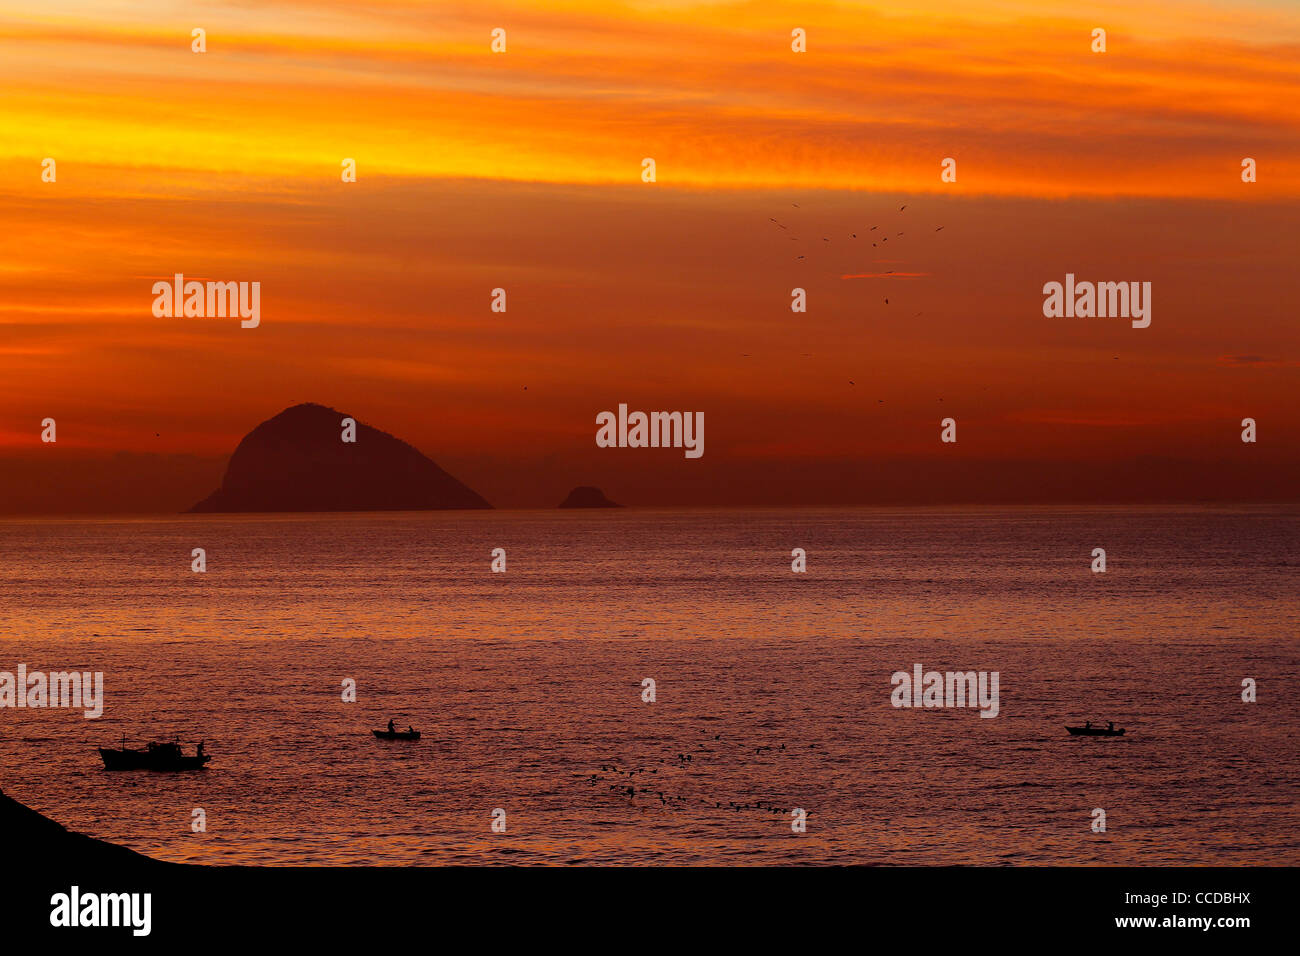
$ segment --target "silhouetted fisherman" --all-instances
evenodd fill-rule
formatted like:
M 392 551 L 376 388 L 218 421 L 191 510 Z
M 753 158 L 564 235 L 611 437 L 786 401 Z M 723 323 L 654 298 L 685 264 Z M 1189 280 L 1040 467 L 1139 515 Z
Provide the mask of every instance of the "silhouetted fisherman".
M 1108 731 L 1112 731 L 1114 730 L 1114 726 L 1113 721 L 1109 722 L 1108 723 Z
M 390 734 L 395 732 L 394 720 L 390 719 L 387 725 L 387 729 Z

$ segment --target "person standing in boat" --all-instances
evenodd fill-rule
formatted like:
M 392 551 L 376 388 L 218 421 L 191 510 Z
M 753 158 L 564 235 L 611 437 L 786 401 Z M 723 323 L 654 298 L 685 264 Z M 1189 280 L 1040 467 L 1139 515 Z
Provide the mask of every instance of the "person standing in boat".
M 1085 730 L 1091 729 L 1091 723 L 1092 722 L 1088 721 L 1085 724 Z
M 388 733 L 394 733 L 395 729 L 394 720 L 390 719 L 387 726 Z
M 1108 723 L 1108 731 L 1114 732 L 1114 726 L 1113 721 L 1109 722 Z
M 202 741 L 198 744 L 196 753 L 199 758 L 202 758 L 204 755 L 205 741 Z

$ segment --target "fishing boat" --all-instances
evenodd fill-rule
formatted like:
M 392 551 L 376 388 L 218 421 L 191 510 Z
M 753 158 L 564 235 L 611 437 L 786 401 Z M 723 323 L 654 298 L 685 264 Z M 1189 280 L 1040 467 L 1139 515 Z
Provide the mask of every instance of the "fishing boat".
M 185 755 L 178 743 L 150 743 L 143 749 L 126 748 L 124 743 L 120 749 L 98 748 L 106 770 L 146 770 L 170 772 L 201 769 L 211 760 L 211 756 L 204 753 L 201 743 L 195 755 Z
M 420 739 L 420 732 L 413 730 L 405 731 L 371 730 L 376 738 L 387 740 L 416 740 Z
M 1121 728 L 1117 729 L 1112 729 L 1105 727 L 1081 726 L 1065 726 L 1071 736 L 1101 736 L 1105 737 L 1120 736 L 1124 735 L 1125 729 Z

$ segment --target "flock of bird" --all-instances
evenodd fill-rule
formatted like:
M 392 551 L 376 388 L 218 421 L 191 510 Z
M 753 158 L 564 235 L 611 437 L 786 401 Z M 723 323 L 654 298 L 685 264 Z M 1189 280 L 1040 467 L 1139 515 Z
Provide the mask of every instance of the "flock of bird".
M 769 221 L 789 234 L 790 230 L 788 226 L 774 217 L 769 217 Z M 888 241 L 888 237 L 881 234 L 876 240 L 871 243 L 872 248 L 878 248 Z M 877 224 L 869 226 L 868 235 L 881 227 Z M 796 261 L 807 260 L 807 253 L 795 256 Z M 850 233 L 848 237 L 851 241 L 858 239 L 858 233 Z M 792 234 L 788 236 L 790 241 L 800 241 L 800 237 Z M 822 241 L 828 243 L 833 242 L 829 236 L 821 236 Z M 898 231 L 894 239 L 898 239 L 905 235 L 905 231 Z M 899 207 L 899 214 L 907 209 L 907 203 Z M 940 225 L 934 231 L 942 231 L 944 226 Z M 798 203 L 792 203 L 793 208 L 800 208 Z M 891 269 L 886 275 L 894 274 Z M 884 304 L 888 304 L 887 297 Z
M 769 221 L 785 232 L 790 233 L 789 227 L 774 217 L 769 217 Z M 889 240 L 882 233 L 876 240 L 871 243 L 872 248 L 878 248 Z M 867 236 L 881 228 L 879 224 L 869 226 Z M 802 254 L 795 257 L 796 261 L 807 260 L 807 254 Z M 857 240 L 858 235 L 855 231 L 848 235 L 849 240 Z M 800 237 L 792 234 L 787 237 L 792 241 L 800 241 Z M 908 208 L 908 203 L 900 206 L 898 211 L 900 214 Z M 829 236 L 821 236 L 822 241 L 826 243 L 833 242 Z M 894 270 L 889 270 L 881 274 L 885 276 L 890 276 L 895 274 Z M 904 236 L 906 231 L 898 231 L 895 240 Z M 889 298 L 884 296 L 883 301 L 887 307 L 890 303 Z M 934 231 L 941 231 L 945 228 L 941 224 Z M 801 208 L 798 203 L 790 203 L 795 208 Z M 848 384 L 856 386 L 856 382 L 850 379 Z M 924 313 L 918 311 L 914 315 L 919 316 Z M 883 398 L 877 402 L 884 405 Z M 812 353 L 804 353 L 806 357 Z
M 680 780 L 674 771 L 694 770 L 696 756 L 701 757 L 701 762 L 708 762 L 720 752 L 711 748 L 725 746 L 722 734 L 715 734 L 707 746 L 702 744 L 693 752 L 679 752 L 654 761 L 658 766 L 626 766 L 616 759 L 599 764 L 599 770 L 585 775 L 585 782 L 590 788 L 602 785 L 615 796 L 622 796 L 634 803 L 640 798 L 648 798 L 649 804 L 665 807 L 680 806 L 701 806 L 737 812 L 751 810 L 773 814 L 789 814 L 794 807 L 778 805 L 768 800 L 722 801 L 713 796 L 692 797 L 675 791 L 670 780 Z M 786 743 L 757 746 L 753 754 L 786 751 Z M 814 743 L 807 746 L 816 749 L 819 745 Z

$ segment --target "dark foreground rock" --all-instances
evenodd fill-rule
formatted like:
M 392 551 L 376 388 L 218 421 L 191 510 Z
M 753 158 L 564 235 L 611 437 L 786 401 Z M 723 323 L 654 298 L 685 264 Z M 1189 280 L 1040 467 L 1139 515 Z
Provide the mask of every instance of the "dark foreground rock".
M 232 455 L 219 489 L 189 510 L 195 513 L 484 509 L 492 506 L 409 444 L 366 424 L 355 423 L 355 442 L 343 442 L 342 420 L 352 416 L 318 404 L 298 404 L 280 413 L 246 435 Z
M 155 860 L 127 848 L 73 832 L 0 791 L 0 840 L 7 849 L 14 852 L 13 859 L 28 867 L 44 869 L 56 864 L 72 864 L 102 868 L 170 867 L 175 865 Z

